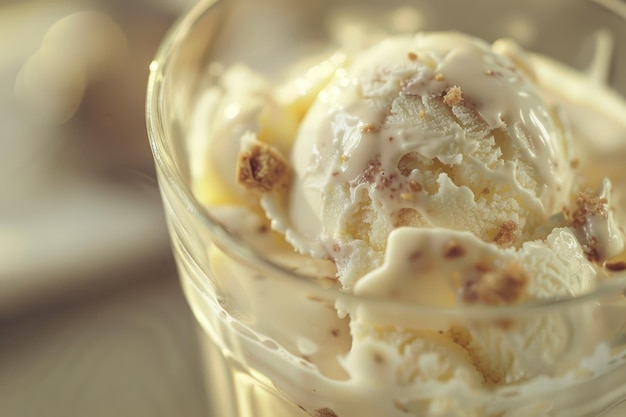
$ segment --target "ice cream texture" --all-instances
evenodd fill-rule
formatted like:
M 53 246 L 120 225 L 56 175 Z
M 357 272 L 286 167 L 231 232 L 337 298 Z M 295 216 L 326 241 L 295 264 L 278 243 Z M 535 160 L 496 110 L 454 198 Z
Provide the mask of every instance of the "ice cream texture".
M 353 56 L 337 52 L 292 81 L 276 86 L 244 66 L 233 66 L 199 101 L 189 142 L 192 187 L 197 199 L 242 235 L 274 261 L 326 277 L 330 285 L 347 294 L 434 307 L 498 307 L 575 297 L 587 293 L 624 266 L 624 234 L 616 216 L 610 179 L 591 185 L 580 175 L 575 128 L 536 70 L 550 64 L 528 56 L 513 41 L 501 40 L 491 44 L 464 34 L 443 32 L 390 37 Z M 592 352 L 593 312 L 584 310 L 569 315 L 550 314 L 516 324 L 509 321 L 467 324 L 397 316 L 384 309 L 352 302 L 334 304 L 332 317 L 324 319 L 341 332 L 340 342 L 325 348 L 331 341 L 308 334 L 301 339 L 311 341 L 306 357 L 327 377 L 388 387 L 390 401 L 364 402 L 361 413 L 334 403 L 331 416 L 500 416 L 509 410 L 459 391 L 461 386 L 471 389 L 528 381 L 556 363 L 571 371 L 572 361 Z M 245 275 L 216 248 L 212 255 L 231 276 Z M 247 293 L 254 305 L 254 289 L 224 278 L 224 291 Z M 289 303 L 284 294 L 266 302 Z M 307 347 L 283 340 L 296 351 Z

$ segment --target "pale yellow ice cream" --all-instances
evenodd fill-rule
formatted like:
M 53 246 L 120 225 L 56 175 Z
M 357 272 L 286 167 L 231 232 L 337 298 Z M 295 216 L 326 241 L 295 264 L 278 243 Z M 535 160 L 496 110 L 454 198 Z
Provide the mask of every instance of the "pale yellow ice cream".
M 422 33 L 390 38 L 352 57 L 336 53 L 294 81 L 276 87 L 241 65 L 226 70 L 219 83 L 202 98 L 194 115 L 190 151 L 192 187 L 197 197 L 230 231 L 250 240 L 253 247 L 289 269 L 309 273 L 346 294 L 417 306 L 490 308 L 547 302 L 586 294 L 610 274 L 604 265 L 624 253 L 624 237 L 613 212 L 610 180 L 583 189 L 578 178 L 570 127 L 537 80 L 532 62 L 512 42 L 500 41 L 492 45 L 459 33 Z M 481 389 L 529 381 L 549 367 L 555 379 L 592 353 L 597 338 L 591 309 L 500 321 L 465 321 L 457 316 L 404 315 L 382 304 L 361 303 L 348 296 L 331 306 L 312 304 L 282 291 L 272 292 L 218 249 L 209 254 L 216 268 L 218 290 L 241 298 L 240 311 L 264 311 L 263 322 L 253 323 L 290 354 L 304 356 L 321 375 L 314 393 L 288 383 L 278 388 L 298 398 L 297 402 L 313 409 L 317 399 L 337 398 L 332 416 L 499 416 L 524 400 L 501 398 L 502 402 L 490 404 Z M 302 304 L 310 330 L 301 329 L 300 321 L 283 319 Z M 291 323 L 294 329 L 275 329 L 272 317 Z M 384 398 L 369 398 L 368 393 L 385 391 Z
M 286 219 L 269 203 L 269 216 L 276 220 L 296 249 L 318 256 L 323 253 L 336 260 L 341 281 L 347 289 L 368 271 L 380 265 L 390 232 L 399 226 L 438 227 L 469 231 L 482 240 L 504 247 L 518 247 L 525 241 L 544 237 L 548 231 L 539 228 L 570 202 L 573 177 L 571 145 L 553 108 L 543 101 L 528 67 L 517 64 L 523 57 L 512 59 L 479 40 L 455 33 L 436 33 L 387 39 L 358 56 L 345 68 L 336 71 L 331 81 L 319 94 L 300 125 L 291 154 L 295 174 Z M 513 54 L 514 50 L 501 42 L 497 48 Z

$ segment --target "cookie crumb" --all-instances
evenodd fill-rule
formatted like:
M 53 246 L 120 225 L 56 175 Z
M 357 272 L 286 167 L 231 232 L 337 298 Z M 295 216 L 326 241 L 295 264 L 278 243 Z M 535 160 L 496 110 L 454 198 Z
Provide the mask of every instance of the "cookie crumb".
M 414 262 L 421 258 L 422 256 L 422 252 L 418 250 L 416 250 L 410 254 L 408 259 L 410 262 Z
M 622 261 L 619 261 L 615 262 L 608 262 L 605 264 L 605 268 L 610 271 L 613 272 L 618 272 L 626 270 L 626 262 Z
M 451 239 L 443 246 L 443 255 L 445 259 L 449 260 L 459 258 L 465 256 L 465 249 L 459 243 L 456 239 Z
M 449 88 L 444 95 L 443 100 L 448 106 L 452 106 L 460 104 L 463 100 L 463 93 L 461 88 L 457 86 L 452 86 L 454 87 Z
M 575 200 L 575 207 L 573 211 L 569 213 L 573 227 L 579 227 L 583 226 L 587 223 L 590 216 L 599 215 L 606 217 L 608 216 L 607 207 L 608 200 L 604 198 L 601 198 L 589 190 L 578 193 Z
M 414 61 L 418 59 L 418 55 L 414 52 L 409 52 L 407 55 L 408 59 L 412 61 Z
M 596 237 L 591 237 L 586 244 L 581 245 L 584 252 L 588 260 L 592 262 L 598 262 L 601 260 L 600 251 L 599 245 Z
M 501 224 L 498 231 L 493 240 L 496 244 L 500 246 L 504 246 L 509 245 L 515 241 L 515 233 L 518 229 L 518 225 L 512 221 L 506 221 Z
M 323 408 L 325 409 L 320 409 L 315 412 L 315 417 L 338 417 L 336 413 L 332 410 L 328 408 Z
M 290 180 L 290 171 L 287 159 L 275 148 L 262 142 L 254 140 L 248 148 L 239 152 L 236 170 L 237 179 L 238 183 L 251 190 L 263 193 L 286 189 Z
M 414 192 L 417 192 L 422 191 L 422 187 L 417 180 L 411 180 L 409 181 L 409 185 L 410 189 Z
M 380 129 L 373 124 L 371 123 L 370 123 L 363 125 L 361 128 L 361 132 L 364 133 L 373 133 L 379 131 Z
M 484 272 L 477 269 L 466 276 L 463 284 L 459 292 L 462 301 L 471 304 L 479 303 L 483 304 L 492 305 L 513 304 L 522 301 L 525 297 L 529 281 L 526 271 L 516 262 L 511 262 L 501 268 L 489 270 Z

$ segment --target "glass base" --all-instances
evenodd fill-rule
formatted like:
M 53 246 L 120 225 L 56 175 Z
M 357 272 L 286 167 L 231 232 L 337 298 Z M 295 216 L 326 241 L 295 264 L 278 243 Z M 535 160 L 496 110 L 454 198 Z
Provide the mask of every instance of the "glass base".
M 281 397 L 275 390 L 260 384 L 258 380 L 253 377 L 248 369 L 233 358 L 225 357 L 200 327 L 198 331 L 203 355 L 204 371 L 208 393 L 208 403 L 209 416 L 230 417 L 261 417 L 265 416 L 278 417 L 308 417 L 310 416 L 295 405 Z

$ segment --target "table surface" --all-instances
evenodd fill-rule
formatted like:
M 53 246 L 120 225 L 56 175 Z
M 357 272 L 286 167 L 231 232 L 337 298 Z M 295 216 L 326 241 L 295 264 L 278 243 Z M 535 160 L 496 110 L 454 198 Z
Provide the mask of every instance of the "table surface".
M 206 417 L 204 391 L 193 318 L 185 302 L 174 272 L 168 271 L 163 277 L 134 283 L 129 286 L 115 289 L 97 297 L 90 296 L 78 301 L 36 312 L 0 324 L 0 415 L 4 417 L 30 417 L 37 416 L 60 417 L 126 417 L 159 416 Z

